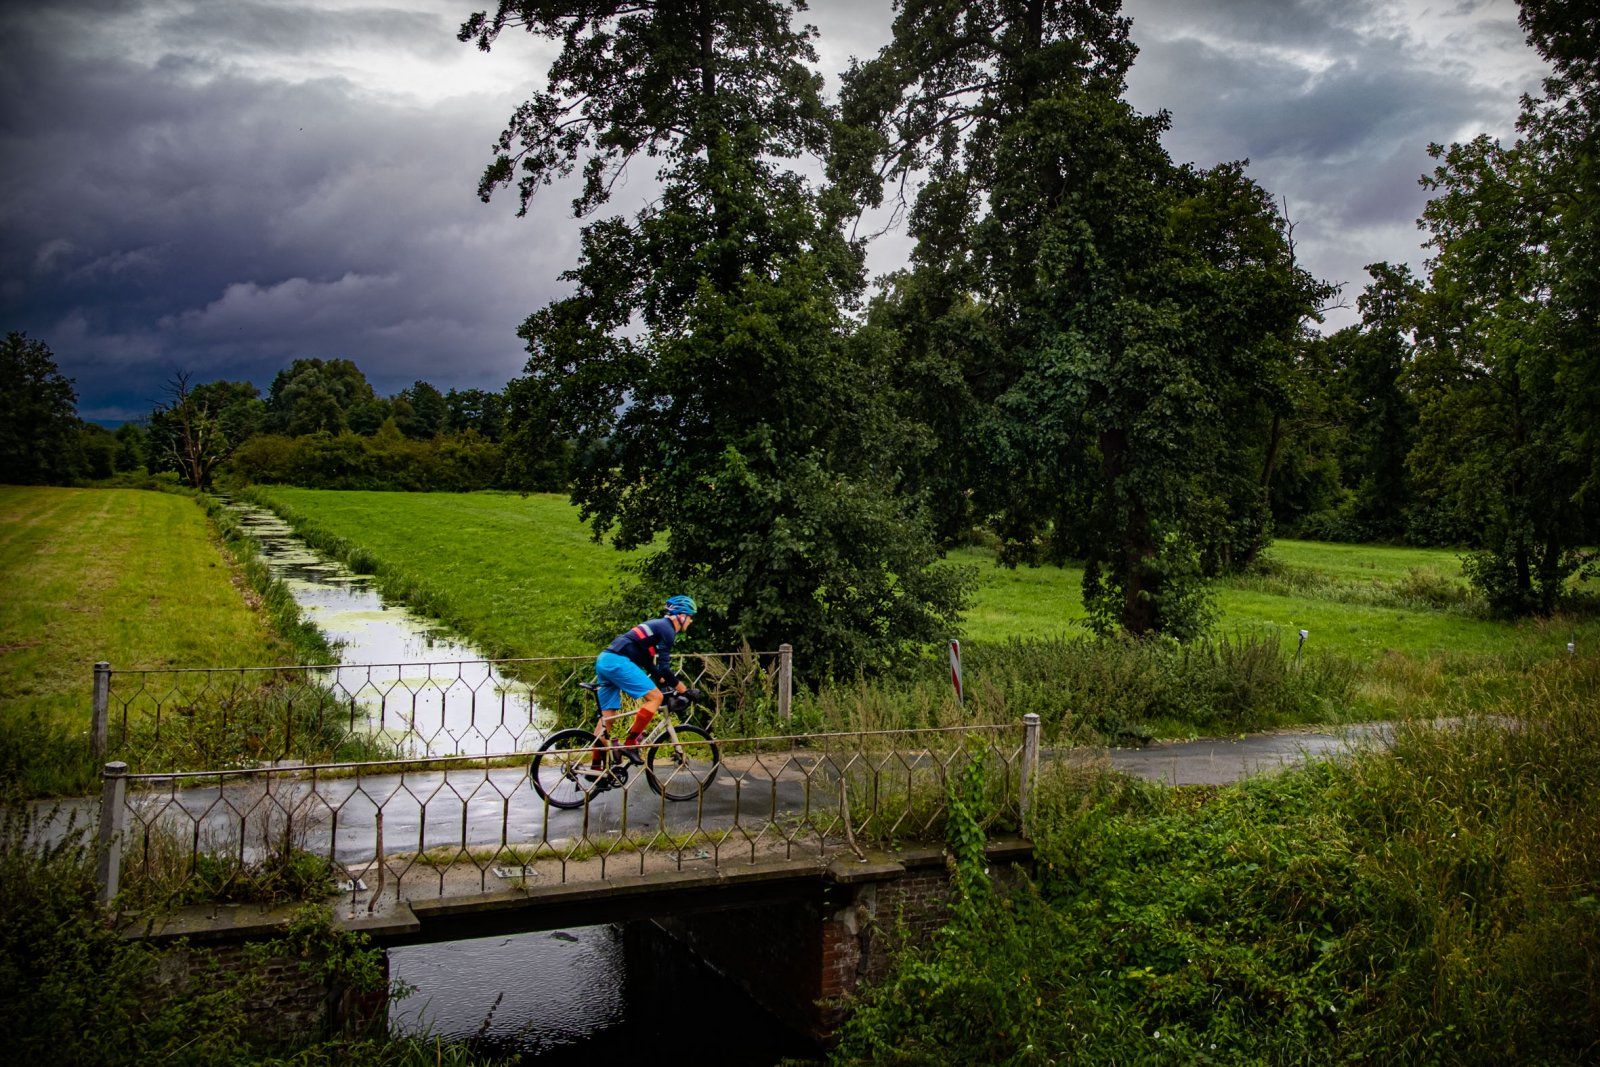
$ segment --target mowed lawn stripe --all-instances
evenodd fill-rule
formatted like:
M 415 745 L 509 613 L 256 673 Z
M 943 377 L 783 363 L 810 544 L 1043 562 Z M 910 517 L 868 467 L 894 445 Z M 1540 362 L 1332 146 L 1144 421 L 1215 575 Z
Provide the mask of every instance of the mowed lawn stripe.
M 224 666 L 282 662 L 284 646 L 250 604 L 201 509 L 188 497 L 146 491 L 0 487 L 0 678 L 0 699 L 14 709 L 42 708 L 59 721 L 86 728 L 93 663 L 104 658 L 118 668 L 142 666 Z

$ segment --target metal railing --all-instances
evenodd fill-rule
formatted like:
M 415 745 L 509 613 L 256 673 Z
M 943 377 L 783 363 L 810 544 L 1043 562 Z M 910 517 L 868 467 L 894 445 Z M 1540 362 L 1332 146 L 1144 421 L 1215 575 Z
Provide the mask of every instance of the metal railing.
M 243 767 L 291 760 L 312 764 L 433 756 L 483 755 L 531 751 L 555 727 L 593 721 L 594 699 L 575 684 L 593 678 L 593 656 L 436 662 L 265 667 L 113 669 L 109 663 L 95 664 L 90 738 L 96 759 L 119 758 L 137 771 Z M 791 720 L 792 651 L 786 644 L 775 652 L 743 651 L 680 655 L 680 670 L 711 699 L 697 714 L 712 729 L 749 734 L 784 731 Z
M 626 785 L 595 796 L 574 810 L 555 808 L 530 786 L 528 754 L 507 751 L 470 758 L 423 756 L 377 764 L 354 762 L 182 772 L 131 773 L 122 761 L 106 764 L 100 815 L 100 893 L 108 904 L 123 890 L 138 905 L 249 898 L 269 886 L 287 894 L 329 895 L 335 882 L 353 909 L 406 900 L 664 871 L 708 870 L 809 858 L 822 865 L 841 852 L 894 842 L 925 842 L 941 838 L 953 779 L 977 760 L 986 798 L 981 819 L 988 830 L 1026 830 L 1039 755 L 1039 718 L 1030 714 L 1020 725 L 718 738 L 722 756 L 715 765 L 662 771 L 663 789 L 651 790 L 640 767 Z M 662 794 L 683 792 L 669 775 L 680 773 L 710 782 L 681 802 Z

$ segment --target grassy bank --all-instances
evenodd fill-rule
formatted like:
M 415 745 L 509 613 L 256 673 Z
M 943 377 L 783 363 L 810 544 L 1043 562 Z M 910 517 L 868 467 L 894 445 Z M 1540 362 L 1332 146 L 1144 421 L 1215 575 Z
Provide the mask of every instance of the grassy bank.
M 1481 715 L 1444 730 L 1417 723 L 1400 728 L 1393 750 L 1221 789 L 1164 789 L 1106 775 L 1048 773 L 1040 789 L 1037 881 L 1002 893 L 975 871 L 948 927 L 929 941 L 906 947 L 891 975 L 861 998 L 836 1057 L 839 1062 L 1136 1063 L 1584 1063 L 1600 1047 L 1600 731 L 1600 655 L 1540 663 Z
M 219 535 L 193 498 L 143 491 L 0 487 L 0 678 L 0 780 L 21 781 L 31 793 L 74 791 L 92 779 L 87 747 L 93 662 L 106 659 L 115 667 L 206 666 L 285 662 L 298 650 L 275 631 L 248 576 L 222 548 Z
M 583 638 L 586 607 L 613 593 L 621 567 L 630 557 L 593 541 L 565 497 L 553 494 L 420 494 L 310 490 L 274 486 L 251 489 L 248 498 L 276 510 L 314 547 L 338 557 L 359 572 L 374 574 L 383 595 L 401 600 L 453 627 L 492 656 L 577 655 L 594 651 Z
M 978 566 L 982 579 L 964 626 L 974 701 L 955 707 L 937 667 L 929 666 L 925 686 L 827 691 L 805 707 L 817 725 L 872 722 L 905 724 L 1018 715 L 1027 703 L 1054 701 L 1045 721 L 1102 722 L 1101 737 L 1227 732 L 1280 724 L 1427 713 L 1450 700 L 1493 694 L 1530 665 L 1560 654 L 1573 636 L 1584 646 L 1600 641 L 1600 623 L 1562 619 L 1510 624 L 1480 618 L 1453 551 L 1286 541 L 1275 544 L 1258 572 L 1217 583 L 1218 641 L 1193 658 L 1165 648 L 1141 651 L 1087 644 L 1077 568 L 1004 568 L 983 548 L 958 549 L 953 559 Z M 492 655 L 584 654 L 587 607 L 611 594 L 626 557 L 590 540 L 571 505 L 557 495 L 345 493 L 267 486 L 253 491 L 254 498 L 284 514 L 314 544 L 377 576 L 383 589 L 461 630 Z M 1219 687 L 1268 697 L 1245 710 L 1228 694 L 1207 708 L 1177 694 L 1176 688 L 1215 692 Z M 1244 672 L 1224 685 L 1206 658 Z M 1300 628 L 1311 632 L 1301 663 L 1292 660 Z M 1019 660 L 1028 663 L 1032 683 L 1012 669 Z
M 1298 629 L 1309 630 L 1308 650 L 1328 650 L 1370 661 L 1392 653 L 1416 657 L 1518 654 L 1561 650 L 1575 628 L 1590 637 L 1600 637 L 1600 625 L 1567 621 L 1506 623 L 1482 619 L 1461 575 L 1458 555 L 1451 550 L 1279 541 L 1269 549 L 1260 573 L 1222 579 L 1214 585 L 1219 631 L 1273 633 L 1286 643 L 1295 643 Z M 974 641 L 1073 631 L 1083 626 L 1087 617 L 1081 602 L 1082 570 L 1074 567 L 1002 568 L 987 549 L 967 548 L 951 554 L 956 560 L 979 566 L 982 577 L 966 629 Z

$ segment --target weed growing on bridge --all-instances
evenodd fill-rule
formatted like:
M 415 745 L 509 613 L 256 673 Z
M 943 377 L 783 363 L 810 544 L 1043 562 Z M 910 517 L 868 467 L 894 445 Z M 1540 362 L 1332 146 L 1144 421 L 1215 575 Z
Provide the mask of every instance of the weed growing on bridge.
M 0 798 L 0 989 L 0 1022 L 9 1056 L 17 1062 L 134 1065 L 294 1064 L 300 1067 L 462 1067 L 481 1062 L 464 1047 L 425 1036 L 299 1034 L 289 1046 L 264 1043 L 251 1033 L 263 1014 L 253 999 L 261 990 L 259 970 L 195 966 L 182 945 L 168 950 L 123 938 L 96 903 L 92 841 L 84 828 L 67 824 L 47 833 L 17 797 Z M 284 958 L 301 962 L 307 981 L 360 990 L 382 989 L 384 980 L 377 956 L 359 937 L 334 928 L 324 906 L 298 912 L 282 939 L 263 943 L 253 951 L 257 965 Z M 184 995 L 173 995 L 174 973 L 190 973 Z
M 119 907 L 149 914 L 192 903 L 212 902 L 277 904 L 304 901 L 326 901 L 336 890 L 337 867 L 327 858 L 306 849 L 309 834 L 326 819 L 326 808 L 291 783 L 279 783 L 274 794 L 269 785 L 252 796 L 238 793 L 229 801 L 250 814 L 217 833 L 195 820 L 191 832 L 182 832 L 160 794 L 134 802 L 131 839 L 124 849 Z M 248 837 L 240 828 L 249 824 Z

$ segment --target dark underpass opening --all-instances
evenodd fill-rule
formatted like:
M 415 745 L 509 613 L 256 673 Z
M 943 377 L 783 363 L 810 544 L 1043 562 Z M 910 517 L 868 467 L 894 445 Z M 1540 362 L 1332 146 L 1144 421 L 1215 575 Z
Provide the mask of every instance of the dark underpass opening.
M 823 1052 L 815 1042 L 763 1008 L 743 991 L 653 924 L 644 921 L 615 925 L 580 927 L 393 948 L 389 950 L 390 974 L 414 991 L 391 1006 L 390 1020 L 397 1029 L 471 1043 L 476 1051 L 519 1064 L 595 1064 L 597 1056 L 648 1053 L 659 1062 L 775 1064 L 785 1060 L 817 1060 Z

